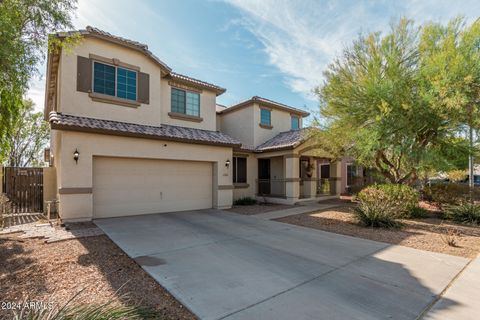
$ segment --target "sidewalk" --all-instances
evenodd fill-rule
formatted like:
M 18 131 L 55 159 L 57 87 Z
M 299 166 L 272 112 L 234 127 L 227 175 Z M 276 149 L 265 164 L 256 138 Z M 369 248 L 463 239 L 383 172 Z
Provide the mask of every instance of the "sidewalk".
M 478 257 L 471 262 L 453 283 L 427 313 L 423 318 L 429 320 L 474 320 L 479 319 L 480 311 L 480 304 L 478 300 L 480 295 L 480 257 Z

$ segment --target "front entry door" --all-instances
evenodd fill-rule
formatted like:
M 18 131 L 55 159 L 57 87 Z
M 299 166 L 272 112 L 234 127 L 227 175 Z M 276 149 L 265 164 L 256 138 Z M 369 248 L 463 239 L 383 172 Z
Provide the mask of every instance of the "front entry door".
M 271 193 L 270 174 L 270 159 L 259 159 L 258 162 L 258 194 L 261 195 L 268 195 Z

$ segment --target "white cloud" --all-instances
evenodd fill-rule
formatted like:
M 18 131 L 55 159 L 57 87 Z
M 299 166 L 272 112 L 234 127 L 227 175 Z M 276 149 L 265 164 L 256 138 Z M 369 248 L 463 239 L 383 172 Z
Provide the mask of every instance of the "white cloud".
M 312 89 L 320 84 L 323 78 L 322 73 L 335 56 L 340 53 L 343 47 L 349 44 L 361 33 L 387 30 L 390 23 L 402 16 L 414 19 L 418 23 L 431 20 L 444 22 L 457 15 L 465 15 L 470 21 L 480 16 L 480 2 L 472 0 L 458 1 L 436 0 L 415 1 L 415 0 L 394 2 L 390 1 L 296 1 L 264 0 L 260 1 L 250 0 L 227 0 L 228 3 L 241 10 L 244 22 L 236 24 L 245 28 L 253 34 L 262 44 L 271 64 L 277 67 L 285 76 L 285 81 L 293 91 L 301 93 L 307 98 L 313 100 Z

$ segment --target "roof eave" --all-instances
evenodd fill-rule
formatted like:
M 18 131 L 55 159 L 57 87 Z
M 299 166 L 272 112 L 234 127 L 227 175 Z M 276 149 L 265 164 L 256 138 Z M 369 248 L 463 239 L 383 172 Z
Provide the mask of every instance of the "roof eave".
M 237 148 L 241 146 L 241 144 L 214 142 L 182 138 L 169 137 L 152 135 L 138 133 L 126 132 L 121 131 L 98 128 L 94 128 L 75 126 L 65 125 L 56 123 L 53 119 L 50 122 L 51 129 L 56 130 L 61 130 L 79 132 L 91 133 L 111 135 L 136 138 L 141 138 L 157 140 L 166 141 L 170 141 L 184 143 L 190 143 L 195 144 L 216 146 L 223 147 L 228 147 Z

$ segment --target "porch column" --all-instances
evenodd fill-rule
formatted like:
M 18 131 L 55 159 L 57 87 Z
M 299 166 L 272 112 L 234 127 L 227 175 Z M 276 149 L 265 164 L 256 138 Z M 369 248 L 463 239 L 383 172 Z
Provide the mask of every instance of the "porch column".
M 304 196 L 307 198 L 312 198 L 316 197 L 317 193 L 317 165 L 316 161 L 313 157 L 309 157 L 309 162 L 312 166 L 313 164 L 313 169 L 311 171 L 312 174 L 310 178 L 305 179 L 304 184 L 305 192 Z
M 299 155 L 287 155 L 283 157 L 284 161 L 284 167 L 285 175 L 284 173 L 285 181 L 285 191 L 286 199 L 293 204 L 298 201 L 300 193 L 299 178 L 300 175 L 299 170 Z
M 342 184 L 342 179 L 344 179 L 344 175 L 342 171 L 342 161 L 340 160 L 341 161 L 332 162 L 330 166 L 330 176 L 332 181 L 330 186 L 334 188 L 334 193 L 335 195 L 339 195 L 343 192 L 342 188 L 343 182 Z

